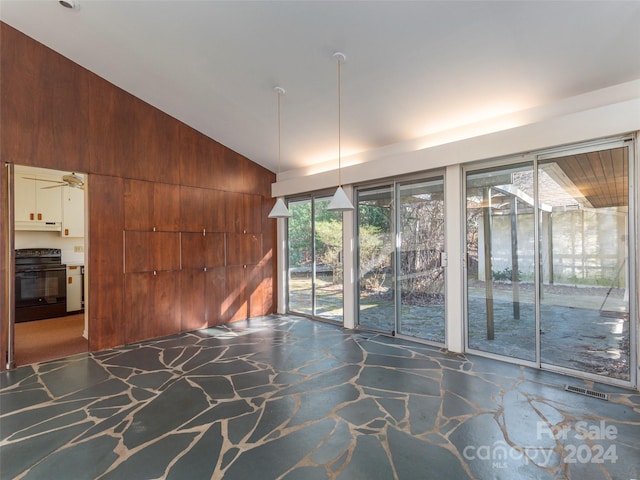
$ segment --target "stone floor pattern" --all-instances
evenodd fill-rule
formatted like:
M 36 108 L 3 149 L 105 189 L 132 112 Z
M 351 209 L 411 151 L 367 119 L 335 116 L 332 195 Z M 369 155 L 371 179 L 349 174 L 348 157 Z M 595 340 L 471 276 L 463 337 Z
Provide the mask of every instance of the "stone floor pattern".
M 640 393 L 592 383 L 480 357 L 450 354 L 433 347 L 374 334 L 345 330 L 332 325 L 292 316 L 270 316 L 97 353 L 26 366 L 0 374 L 0 478 L 5 479 L 285 479 L 289 480 L 344 479 L 626 479 L 640 478 Z M 608 401 L 563 390 L 566 383 L 607 393 Z

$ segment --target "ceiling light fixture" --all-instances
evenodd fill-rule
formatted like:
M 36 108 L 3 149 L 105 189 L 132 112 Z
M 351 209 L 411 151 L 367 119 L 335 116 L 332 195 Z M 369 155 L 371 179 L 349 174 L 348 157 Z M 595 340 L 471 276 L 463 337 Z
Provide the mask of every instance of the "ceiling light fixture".
M 281 102 L 281 96 L 287 92 L 281 87 L 277 85 L 274 89 L 277 95 L 277 113 L 278 135 L 278 175 L 280 175 L 281 151 Z M 281 197 L 279 197 L 268 216 L 270 218 L 286 218 L 291 217 L 291 214 Z
M 337 60 L 338 76 L 338 186 L 326 210 L 337 211 L 347 211 L 355 209 L 342 188 L 341 169 L 341 64 L 346 61 L 346 57 L 342 52 L 337 52 L 332 56 Z
M 66 8 L 72 9 L 76 8 L 77 4 L 74 0 L 59 0 L 59 4 Z

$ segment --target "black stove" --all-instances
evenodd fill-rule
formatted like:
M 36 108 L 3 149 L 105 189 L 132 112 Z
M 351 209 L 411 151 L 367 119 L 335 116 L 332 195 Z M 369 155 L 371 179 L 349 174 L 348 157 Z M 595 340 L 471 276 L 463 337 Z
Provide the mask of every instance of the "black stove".
M 31 248 L 29 249 L 16 249 L 15 254 L 15 321 L 19 322 L 57 317 L 66 315 L 66 265 L 61 263 L 61 249 L 45 248 Z
M 34 248 L 32 249 L 18 249 L 14 252 L 16 253 L 15 260 L 16 271 L 23 271 L 35 268 L 59 267 L 63 265 L 61 261 L 61 249 L 43 248 Z

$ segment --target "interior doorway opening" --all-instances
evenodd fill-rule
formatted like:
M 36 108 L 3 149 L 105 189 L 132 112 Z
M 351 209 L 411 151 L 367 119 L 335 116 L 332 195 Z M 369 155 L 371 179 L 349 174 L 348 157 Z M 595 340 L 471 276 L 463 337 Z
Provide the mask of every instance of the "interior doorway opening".
M 10 202 L 12 211 L 11 242 L 13 250 L 13 274 L 11 291 L 13 299 L 10 333 L 8 366 L 15 367 L 61 358 L 88 351 L 88 307 L 86 283 L 87 220 L 86 215 L 87 175 L 80 172 L 71 172 L 18 165 L 14 165 L 11 176 L 13 197 Z

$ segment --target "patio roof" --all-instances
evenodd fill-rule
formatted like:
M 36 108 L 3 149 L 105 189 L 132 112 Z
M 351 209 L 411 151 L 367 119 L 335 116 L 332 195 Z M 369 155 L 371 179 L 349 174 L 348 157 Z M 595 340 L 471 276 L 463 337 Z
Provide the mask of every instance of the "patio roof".
M 567 186 L 567 179 L 580 192 L 580 196 L 584 197 L 593 208 L 624 206 L 628 205 L 628 164 L 627 155 L 628 149 L 624 147 L 571 155 L 550 160 L 557 168 L 542 167 L 559 185 Z M 565 178 L 560 174 L 564 174 Z

